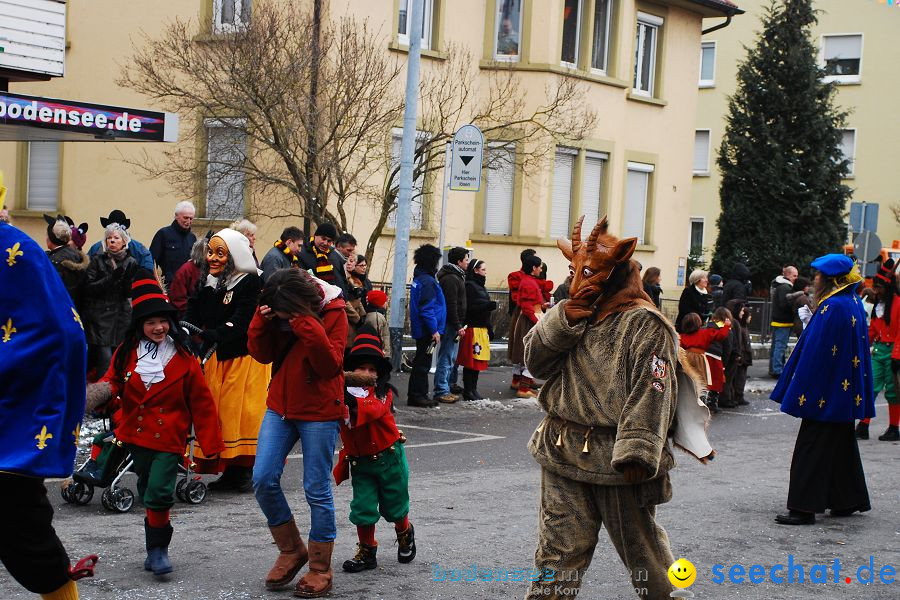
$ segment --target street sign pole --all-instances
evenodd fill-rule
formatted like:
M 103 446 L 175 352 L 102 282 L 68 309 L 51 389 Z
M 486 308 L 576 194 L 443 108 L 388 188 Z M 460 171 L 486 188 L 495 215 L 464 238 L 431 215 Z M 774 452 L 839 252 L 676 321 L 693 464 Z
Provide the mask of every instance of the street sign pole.
M 448 142 L 445 148 L 445 156 L 444 177 L 442 193 L 440 226 L 439 231 L 439 248 L 443 254 L 444 249 L 446 228 L 446 219 L 448 195 L 450 187 L 451 153 L 451 148 L 452 144 Z

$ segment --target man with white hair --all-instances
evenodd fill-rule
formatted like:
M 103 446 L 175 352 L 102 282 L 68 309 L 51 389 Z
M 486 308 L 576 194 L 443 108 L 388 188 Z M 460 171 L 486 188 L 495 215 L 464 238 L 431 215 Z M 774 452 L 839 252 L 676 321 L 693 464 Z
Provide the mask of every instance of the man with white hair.
M 162 269 L 166 282 L 170 283 L 178 269 L 189 260 L 192 247 L 196 240 L 196 236 L 191 232 L 191 227 L 195 214 L 195 207 L 190 201 L 182 201 L 175 206 L 174 221 L 169 225 L 160 229 L 155 235 L 151 243 L 150 251 L 156 264 Z

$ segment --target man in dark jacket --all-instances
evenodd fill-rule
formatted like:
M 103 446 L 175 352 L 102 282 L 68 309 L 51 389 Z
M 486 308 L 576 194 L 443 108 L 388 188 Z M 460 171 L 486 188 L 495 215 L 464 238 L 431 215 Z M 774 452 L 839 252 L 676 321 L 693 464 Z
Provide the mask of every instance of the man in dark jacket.
M 302 246 L 303 234 L 299 228 L 290 226 L 284 229 L 280 237 L 266 254 L 260 264 L 262 271 L 261 279 L 263 283 L 277 270 L 294 266 L 299 266 L 299 256 Z
M 448 251 L 448 264 L 444 265 L 437 275 L 445 300 L 447 309 L 446 326 L 442 336 L 434 380 L 434 399 L 446 403 L 454 403 L 459 397 L 451 393 L 450 385 L 455 382 L 455 377 L 451 377 L 451 372 L 455 374 L 455 364 L 460 338 L 465 334 L 466 304 L 465 275 L 469 262 L 468 249 L 461 247 L 455 247 Z
M 798 270 L 793 266 L 785 266 L 782 274 L 773 281 L 770 287 L 772 306 L 772 340 L 769 367 L 769 374 L 774 378 L 780 377 L 784 365 L 787 346 L 790 334 L 794 324 L 795 309 L 793 304 L 786 296 L 793 291 L 793 284 L 798 276 Z
M 428 397 L 428 375 L 435 345 L 441 342 L 441 332 L 445 331 L 447 314 L 446 305 L 441 287 L 435 277 L 441 254 L 439 249 L 429 244 L 424 244 L 413 253 L 413 260 L 415 265 L 414 276 L 410 291 L 409 316 L 412 337 L 416 340 L 416 351 L 409 380 L 407 398 L 408 406 L 432 407 L 438 403 Z
M 302 246 L 298 257 L 301 268 L 308 271 L 316 277 L 328 283 L 341 287 L 347 299 L 347 286 L 344 274 L 343 262 L 334 248 L 334 243 L 338 235 L 336 227 L 332 224 L 327 222 L 319 225 L 310 241 Z
M 191 228 L 195 213 L 195 209 L 192 203 L 188 201 L 181 201 L 175 207 L 174 221 L 169 225 L 158 230 L 151 243 L 150 251 L 156 264 L 162 269 L 166 282 L 171 284 L 178 269 L 190 259 L 190 255 L 193 245 L 196 241 L 196 236 L 192 233 Z
M 751 290 L 750 277 L 750 272 L 747 266 L 740 262 L 736 262 L 733 267 L 729 278 L 725 284 L 722 299 L 723 305 L 727 305 L 728 302 L 735 299 L 746 301 Z

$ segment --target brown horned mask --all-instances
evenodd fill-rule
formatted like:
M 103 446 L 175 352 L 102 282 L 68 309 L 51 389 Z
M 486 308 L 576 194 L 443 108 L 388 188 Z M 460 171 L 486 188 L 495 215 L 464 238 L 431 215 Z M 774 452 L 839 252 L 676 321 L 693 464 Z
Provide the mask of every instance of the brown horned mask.
M 581 230 L 584 217 L 583 215 L 574 227 L 571 241 L 563 238 L 557 241 L 557 245 L 574 267 L 574 275 L 570 288 L 571 295 L 583 285 L 584 280 L 589 280 L 589 284 L 598 284 L 602 287 L 612 274 L 615 267 L 629 261 L 637 245 L 637 238 L 620 239 L 608 234 L 608 219 L 605 215 L 595 226 L 585 242 L 581 242 Z

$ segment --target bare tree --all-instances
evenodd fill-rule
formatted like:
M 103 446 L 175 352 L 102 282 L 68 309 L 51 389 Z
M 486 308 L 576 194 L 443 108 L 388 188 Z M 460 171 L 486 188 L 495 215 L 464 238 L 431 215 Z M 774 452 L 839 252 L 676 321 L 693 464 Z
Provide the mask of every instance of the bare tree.
M 322 15 L 320 1 L 311 12 L 301 4 L 264 0 L 254 4 L 253 19 L 235 32 L 206 39 L 197 37 L 197 22 L 175 19 L 156 40 L 145 36 L 124 68 L 119 83 L 160 102 L 167 109 L 189 118 L 182 141 L 157 160 L 146 154 L 130 162 L 148 177 L 166 177 L 179 193 L 190 196 L 206 192 L 209 186 L 245 186 L 251 193 L 243 195 L 250 213 L 274 218 L 303 216 L 317 223 L 327 219 L 347 230 L 346 203 L 357 196 L 378 194 L 370 182 L 382 165 L 384 133 L 401 117 L 402 99 L 397 89 L 402 65 L 384 52 L 385 40 L 364 21 L 349 18 L 333 21 Z M 212 158 L 196 150 L 206 142 L 212 129 L 230 149 Z

